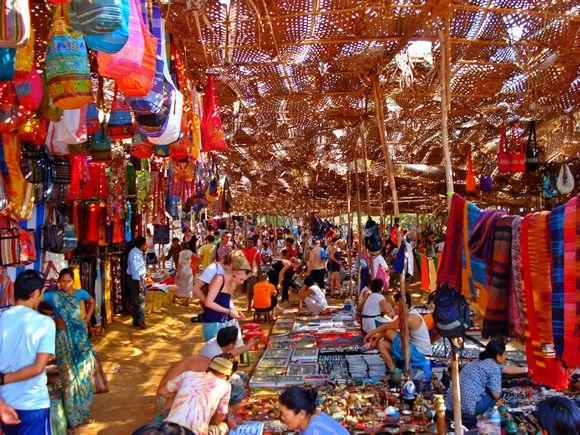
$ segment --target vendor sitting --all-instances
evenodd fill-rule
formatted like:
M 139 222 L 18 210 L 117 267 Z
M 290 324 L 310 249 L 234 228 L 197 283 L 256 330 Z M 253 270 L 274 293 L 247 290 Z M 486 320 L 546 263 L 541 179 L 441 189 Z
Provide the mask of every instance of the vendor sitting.
M 410 363 L 411 367 L 414 371 L 423 370 L 425 381 L 430 382 L 431 378 L 431 365 L 427 357 L 432 354 L 431 342 L 428 328 L 422 316 L 414 309 L 410 309 L 411 301 L 411 296 L 407 292 L 405 301 L 408 309 L 407 323 L 409 334 L 409 345 Z M 379 327 L 369 332 L 365 338 L 365 342 L 369 343 L 378 349 L 390 371 L 396 370 L 397 366 L 402 367 L 404 360 L 404 356 L 402 347 L 401 336 L 399 332 L 400 322 L 399 317 L 393 321 Z M 400 293 L 395 296 L 395 301 L 400 301 Z
M 281 405 L 281 419 L 290 431 L 297 431 L 302 435 L 348 435 L 349 432 L 335 420 L 323 412 L 317 412 L 316 405 L 317 392 L 314 390 L 309 390 L 297 386 L 293 386 L 284 391 L 280 396 L 279 400 Z
M 253 348 L 256 343 L 257 339 L 254 338 L 249 340 L 247 344 L 243 346 L 237 346 L 239 335 L 239 329 L 235 326 L 228 326 L 219 330 L 217 336 L 211 339 L 205 343 L 200 352 L 200 355 L 210 359 L 218 355 L 226 353 L 237 356 Z
M 328 309 L 328 304 L 324 293 L 316 283 L 315 279 L 311 276 L 307 276 L 304 281 L 304 287 L 300 290 L 299 295 L 301 308 L 303 302 L 310 314 L 318 315 Z
M 385 323 L 388 323 L 391 319 L 395 317 L 395 312 L 392 306 L 387 301 L 385 297 L 382 293 L 384 287 L 383 280 L 379 279 L 373 279 L 370 284 L 370 291 L 364 300 L 361 300 L 359 305 L 362 321 L 362 328 L 363 332 L 368 333 Z
M 257 281 L 253 288 L 253 307 L 256 313 L 264 313 L 269 320 L 273 320 L 272 312 L 277 304 L 277 295 L 278 293 L 276 287 L 268 281 L 268 277 L 264 272 L 260 272 L 258 275 Z
M 467 426 L 471 426 L 475 421 L 475 417 L 484 413 L 494 406 L 501 397 L 502 373 L 511 374 L 522 374 L 527 372 L 527 368 L 511 367 L 501 367 L 505 362 L 505 344 L 501 341 L 493 339 L 487 344 L 485 350 L 479 354 L 479 360 L 468 363 L 464 366 L 460 373 L 460 385 L 462 412 L 464 418 L 464 422 Z M 450 387 L 446 401 L 447 409 L 452 410 L 452 389 Z

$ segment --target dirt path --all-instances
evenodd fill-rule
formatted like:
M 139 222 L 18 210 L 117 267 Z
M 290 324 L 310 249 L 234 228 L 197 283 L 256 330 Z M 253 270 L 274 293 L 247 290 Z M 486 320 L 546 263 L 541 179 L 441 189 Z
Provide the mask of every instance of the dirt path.
M 114 321 L 103 336 L 95 345 L 109 383 L 110 393 L 96 395 L 92 406 L 94 422 L 84 427 L 79 431 L 79 435 L 127 435 L 140 426 L 150 421 L 154 413 L 155 392 L 159 381 L 169 366 L 185 355 L 190 355 L 198 351 L 203 341 L 200 324 L 191 324 L 190 319 L 193 309 L 172 304 L 166 311 L 148 316 L 149 328 L 142 331 L 131 327 L 131 319 L 125 316 Z

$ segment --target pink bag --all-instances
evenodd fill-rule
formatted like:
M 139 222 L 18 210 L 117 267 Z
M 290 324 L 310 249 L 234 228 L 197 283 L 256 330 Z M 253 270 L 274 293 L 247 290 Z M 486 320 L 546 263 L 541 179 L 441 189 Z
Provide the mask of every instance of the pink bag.
M 379 266 L 379 268 L 377 272 L 376 271 L 375 279 L 379 279 L 383 281 L 385 291 L 389 289 L 390 282 L 390 278 L 389 276 L 383 267 Z
M 102 52 L 98 52 L 97 59 L 100 74 L 107 77 L 118 78 L 129 75 L 136 69 L 140 69 L 142 64 L 145 50 L 145 41 L 143 31 L 144 27 L 142 21 L 142 10 L 139 0 L 130 0 L 130 6 L 129 29 L 129 37 L 127 42 L 121 50 L 112 54 Z

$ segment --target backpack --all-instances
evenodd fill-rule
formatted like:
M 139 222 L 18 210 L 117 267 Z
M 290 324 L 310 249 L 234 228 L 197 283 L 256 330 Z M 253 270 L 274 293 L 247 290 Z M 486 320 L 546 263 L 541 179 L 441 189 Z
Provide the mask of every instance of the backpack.
M 471 324 L 471 319 L 469 305 L 463 296 L 457 290 L 444 285 L 439 287 L 432 296 L 435 307 L 433 315 L 435 325 L 441 337 L 445 338 L 460 337 L 464 336 L 466 330 Z

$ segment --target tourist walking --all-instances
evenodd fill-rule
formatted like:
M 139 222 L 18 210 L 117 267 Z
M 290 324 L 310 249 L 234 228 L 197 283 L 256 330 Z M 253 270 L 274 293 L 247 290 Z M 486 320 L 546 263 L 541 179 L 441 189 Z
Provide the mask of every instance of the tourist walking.
M 129 295 L 132 307 L 133 325 L 142 329 L 146 328 L 144 311 L 145 307 L 145 285 L 146 267 L 144 255 L 147 248 L 146 238 L 139 236 L 134 241 L 134 246 L 129 253 L 127 270 Z

